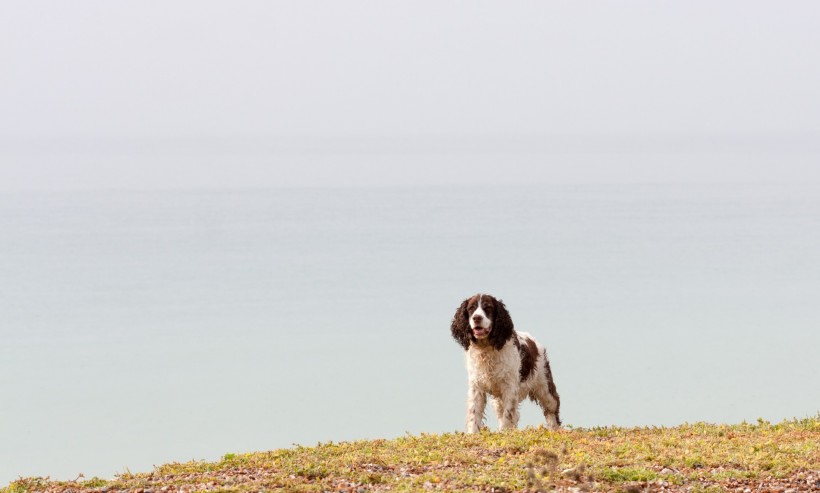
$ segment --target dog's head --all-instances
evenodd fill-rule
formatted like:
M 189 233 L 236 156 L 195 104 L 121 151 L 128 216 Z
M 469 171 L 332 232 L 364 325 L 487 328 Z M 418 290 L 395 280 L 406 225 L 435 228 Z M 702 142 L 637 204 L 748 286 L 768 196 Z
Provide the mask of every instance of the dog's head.
M 453 338 L 467 350 L 472 343 L 490 344 L 499 350 L 513 334 L 513 324 L 510 316 L 503 302 L 495 297 L 485 294 L 478 294 L 463 301 L 456 312 L 451 325 L 451 331 Z

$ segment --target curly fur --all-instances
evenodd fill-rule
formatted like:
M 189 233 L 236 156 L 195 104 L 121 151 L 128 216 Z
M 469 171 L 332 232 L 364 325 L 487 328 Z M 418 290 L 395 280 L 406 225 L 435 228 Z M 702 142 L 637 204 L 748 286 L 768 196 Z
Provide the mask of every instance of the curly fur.
M 554 383 L 546 349 L 527 333 L 516 332 L 510 315 L 503 301 L 486 294 L 478 294 L 463 301 L 456 311 L 451 324 L 451 335 L 466 351 L 468 378 L 467 420 L 467 432 L 477 432 L 483 426 L 484 412 L 488 395 L 490 396 L 501 428 L 516 428 L 519 420 L 519 403 L 527 397 L 539 404 L 544 413 L 548 426 L 553 429 L 560 427 L 559 409 L 560 399 Z
M 469 298 L 464 300 L 458 308 L 451 324 L 451 333 L 454 339 L 466 350 L 468 350 L 471 343 L 475 338 L 469 325 L 468 319 L 467 306 L 470 300 Z
M 510 315 L 502 301 L 489 297 L 495 301 L 497 309 L 496 312 L 496 317 L 492 322 L 492 329 L 489 336 L 489 339 L 495 349 L 500 350 L 512 337 L 514 333 L 514 326 Z

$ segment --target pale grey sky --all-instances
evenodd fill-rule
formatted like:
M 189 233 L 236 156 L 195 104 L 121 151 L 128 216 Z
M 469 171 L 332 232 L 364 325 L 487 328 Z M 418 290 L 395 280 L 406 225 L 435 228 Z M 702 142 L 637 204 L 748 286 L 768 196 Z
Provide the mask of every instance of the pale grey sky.
M 0 8 L 0 190 L 50 188 L 444 184 L 633 181 L 820 180 L 820 4 L 813 0 L 777 2 L 735 1 L 510 2 L 419 0 L 408 2 L 360 1 L 57 1 L 7 0 Z

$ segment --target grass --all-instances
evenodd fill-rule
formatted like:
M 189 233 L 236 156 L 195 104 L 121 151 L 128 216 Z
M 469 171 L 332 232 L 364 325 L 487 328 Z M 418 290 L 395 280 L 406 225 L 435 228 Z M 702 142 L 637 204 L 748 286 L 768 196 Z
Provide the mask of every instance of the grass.
M 554 432 L 539 428 L 516 431 L 407 436 L 398 439 L 332 443 L 255 453 L 228 453 L 218 462 L 168 463 L 149 473 L 123 474 L 111 480 L 94 479 L 61 483 L 41 478 L 20 479 L 1 489 L 0 493 L 106 491 L 128 491 L 135 493 L 214 491 L 414 491 L 437 490 L 486 491 L 676 491 L 720 491 L 751 484 L 753 491 L 765 490 L 762 484 L 803 484 L 820 489 L 820 415 L 816 417 L 773 424 L 761 420 L 754 424 L 720 425 L 699 423 L 672 427 L 570 429 Z

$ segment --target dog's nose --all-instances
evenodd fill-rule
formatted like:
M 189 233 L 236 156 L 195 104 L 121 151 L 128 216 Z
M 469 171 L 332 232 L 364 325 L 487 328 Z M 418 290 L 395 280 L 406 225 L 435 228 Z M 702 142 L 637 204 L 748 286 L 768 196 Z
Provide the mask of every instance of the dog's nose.
M 479 323 L 483 320 L 483 317 L 480 315 L 474 315 L 472 318 L 474 322 Z

